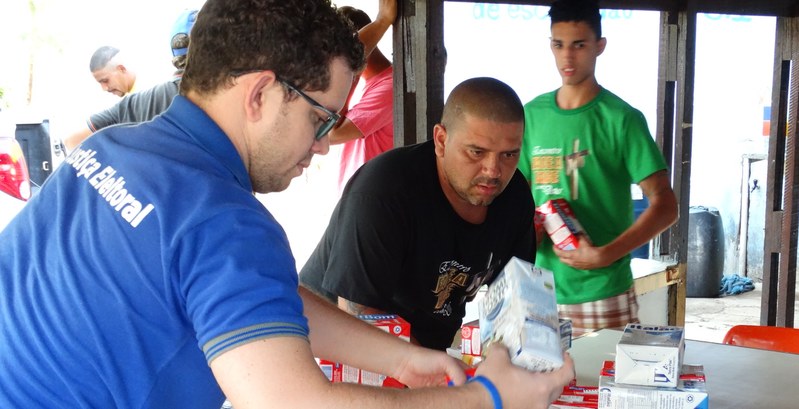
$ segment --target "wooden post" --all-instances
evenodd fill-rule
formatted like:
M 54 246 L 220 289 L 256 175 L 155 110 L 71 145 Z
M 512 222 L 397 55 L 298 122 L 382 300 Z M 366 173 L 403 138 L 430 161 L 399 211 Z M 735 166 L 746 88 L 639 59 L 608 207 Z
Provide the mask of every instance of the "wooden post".
M 394 147 L 403 146 L 425 141 L 432 137 L 432 128 L 440 119 L 443 108 L 444 70 L 446 62 L 446 54 L 443 43 L 443 0 L 400 0 L 398 11 L 398 22 L 394 26 L 393 44 L 394 56 L 394 108 L 395 112 L 394 131 Z

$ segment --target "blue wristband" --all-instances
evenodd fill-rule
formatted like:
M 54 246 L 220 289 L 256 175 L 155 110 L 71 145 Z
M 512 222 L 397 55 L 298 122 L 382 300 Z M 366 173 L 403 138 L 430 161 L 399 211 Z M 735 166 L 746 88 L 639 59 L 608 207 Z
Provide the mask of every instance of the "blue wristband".
M 477 375 L 466 382 L 477 382 L 484 386 L 488 391 L 491 396 L 494 405 L 494 409 L 502 409 L 503 407 L 501 397 L 495 385 L 487 378 L 481 375 Z

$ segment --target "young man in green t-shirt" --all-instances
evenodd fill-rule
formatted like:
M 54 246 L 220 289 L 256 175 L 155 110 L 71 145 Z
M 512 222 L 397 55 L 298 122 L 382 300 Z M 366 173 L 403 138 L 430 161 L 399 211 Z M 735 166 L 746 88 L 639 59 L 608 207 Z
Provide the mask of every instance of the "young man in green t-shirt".
M 644 116 L 639 111 L 599 85 L 595 76 L 596 59 L 603 52 L 607 41 L 601 34 L 601 17 L 596 0 L 556 0 L 551 7 L 551 47 L 562 82 L 560 89 L 538 96 L 525 106 L 525 133 L 519 167 L 530 183 L 535 202 L 539 206 L 552 199 L 565 199 L 587 233 L 580 236 L 576 250 L 562 250 L 554 247 L 551 240 L 545 238 L 538 248 L 536 264 L 555 273 L 560 316 L 572 319 L 576 335 L 602 328 L 622 328 L 629 322 L 637 322 L 637 304 L 630 265 L 630 252 L 644 244 L 674 223 L 677 217 L 677 201 L 672 189 L 663 156 L 650 134 Z M 634 221 L 630 187 L 637 182 L 648 200 L 650 206 Z

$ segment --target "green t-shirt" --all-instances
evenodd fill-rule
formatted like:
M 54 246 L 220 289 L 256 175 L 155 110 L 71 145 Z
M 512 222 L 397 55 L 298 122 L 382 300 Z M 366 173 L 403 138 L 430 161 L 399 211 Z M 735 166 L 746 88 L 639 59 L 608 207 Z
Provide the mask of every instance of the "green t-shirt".
M 556 91 L 541 95 L 525 105 L 525 131 L 521 154 L 518 166 L 530 183 L 536 206 L 551 199 L 562 198 L 568 201 L 578 219 L 595 245 L 602 246 L 612 241 L 633 223 L 633 206 L 630 186 L 667 167 L 662 154 L 649 132 L 645 118 L 640 112 L 609 91 L 602 89 L 595 99 L 580 108 L 568 110 L 560 109 L 556 103 Z M 537 251 L 536 264 L 555 273 L 558 304 L 574 304 L 599 300 L 620 294 L 630 288 L 633 283 L 629 254 L 607 267 L 594 270 L 579 270 L 563 264 L 553 252 L 551 240 L 545 239 Z

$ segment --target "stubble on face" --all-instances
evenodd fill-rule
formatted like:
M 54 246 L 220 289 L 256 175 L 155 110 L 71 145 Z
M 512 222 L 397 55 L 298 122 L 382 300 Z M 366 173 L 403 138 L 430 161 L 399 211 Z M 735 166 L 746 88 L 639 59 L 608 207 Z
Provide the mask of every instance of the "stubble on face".
M 264 130 L 261 136 L 253 139 L 256 143 L 251 147 L 250 175 L 254 191 L 260 193 L 280 192 L 288 188 L 292 179 L 298 176 L 302 171 L 297 163 L 289 163 L 287 159 L 288 155 L 281 148 L 281 136 L 284 143 L 289 131 L 287 114 L 288 112 L 287 105 L 283 104 L 276 120 Z M 310 144 L 314 140 L 310 139 L 307 151 L 310 151 Z
M 511 127 L 517 128 L 522 125 L 501 123 L 473 117 L 465 121 L 469 124 L 472 139 L 477 143 L 473 145 L 465 140 L 457 141 L 453 134 L 448 133 L 445 144 L 445 155 L 442 159 L 443 163 L 442 167 L 448 183 L 457 196 L 470 205 L 475 206 L 488 207 L 503 192 L 508 183 L 513 172 L 501 163 L 502 152 L 491 151 L 499 147 L 495 144 L 501 139 L 495 139 L 498 134 L 506 134 Z M 470 157 L 469 151 L 474 148 L 480 148 L 486 156 L 499 155 L 496 163 L 500 176 L 496 177 L 488 176 L 482 172 L 483 162 Z M 515 130 L 511 132 L 520 133 Z M 515 161 L 513 166 L 515 170 Z
M 319 112 L 299 95 L 287 101 L 284 87 L 280 84 L 278 98 L 273 98 L 269 103 L 280 105 L 271 119 L 263 120 L 253 132 L 256 136 L 248 138 L 252 145 L 249 150 L 249 171 L 254 190 L 260 193 L 278 192 L 286 189 L 294 178 L 300 176 L 309 165 L 315 154 L 327 154 L 330 144 L 326 137 L 319 140 L 314 139 L 314 135 L 319 125 Z M 337 58 L 330 64 L 330 87 L 325 93 L 313 92 L 309 94 L 318 102 L 329 109 L 335 111 L 339 110 L 344 103 L 353 79 L 353 72 L 349 69 L 341 58 Z

